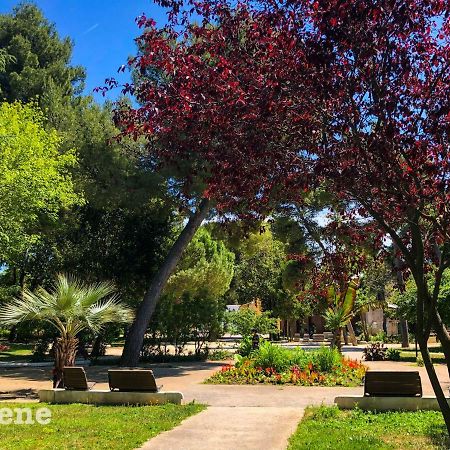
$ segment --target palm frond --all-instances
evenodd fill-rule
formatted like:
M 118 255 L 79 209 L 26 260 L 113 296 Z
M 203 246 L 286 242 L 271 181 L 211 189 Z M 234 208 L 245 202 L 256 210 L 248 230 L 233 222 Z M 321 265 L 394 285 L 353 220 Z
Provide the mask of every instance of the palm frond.
M 117 322 L 129 322 L 132 318 L 132 311 L 120 303 L 117 296 L 113 295 L 114 287 L 111 283 L 99 283 L 92 285 L 84 284 L 75 278 L 61 273 L 57 278 L 53 287 L 50 291 L 39 287 L 34 293 L 26 289 L 21 297 L 4 306 L 0 312 L 0 323 L 7 325 L 14 325 L 20 322 L 35 320 L 41 320 L 54 325 L 62 335 L 69 335 L 74 336 L 87 327 L 97 333 L 106 323 Z

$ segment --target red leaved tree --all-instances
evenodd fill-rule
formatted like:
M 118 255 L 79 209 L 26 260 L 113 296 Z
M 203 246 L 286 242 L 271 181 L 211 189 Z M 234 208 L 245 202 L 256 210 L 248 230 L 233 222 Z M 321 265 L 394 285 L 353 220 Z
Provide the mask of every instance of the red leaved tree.
M 450 161 L 449 150 L 450 112 L 450 28 L 449 23 L 450 3 L 438 0 L 408 0 L 399 2 L 391 0 L 361 0 L 355 1 L 327 0 L 311 2 L 309 12 L 310 38 L 321 51 L 321 60 L 315 65 L 316 87 L 312 109 L 321 116 L 320 137 L 307 150 L 317 180 L 321 180 L 345 202 L 347 214 L 356 219 L 373 219 L 382 233 L 392 241 L 403 264 L 398 265 L 399 269 L 412 276 L 417 286 L 416 334 L 425 365 L 447 425 L 450 430 L 450 410 L 435 372 L 427 347 L 427 341 L 432 329 L 438 334 L 450 370 L 450 338 L 437 308 L 442 273 L 450 266 Z
M 442 343 L 446 359 L 450 365 L 450 339 L 436 307 L 442 274 L 450 264 L 450 165 L 449 156 L 450 28 L 449 24 L 450 4 L 444 0 L 328 0 L 279 2 L 264 0 L 254 6 L 249 2 L 232 7 L 223 2 L 195 1 L 194 10 L 202 25 L 176 24 L 183 2 L 175 2 L 171 17 L 175 20 L 163 30 L 156 29 L 153 22 L 141 21 L 146 30 L 139 41 L 140 54 L 129 63 L 138 72 L 137 83 L 131 88 L 141 107 L 117 111 L 117 122 L 127 134 L 146 136 L 149 151 L 158 163 L 173 167 L 179 175 L 180 189 L 188 199 L 194 186 L 201 186 L 202 205 L 181 235 L 181 245 L 166 261 L 143 302 L 125 346 L 124 363 L 136 363 L 138 351 L 148 321 L 162 288 L 187 241 L 182 239 L 184 233 L 191 237 L 205 215 L 206 204 L 212 201 L 217 211 L 254 214 L 269 209 L 275 200 L 300 201 L 306 181 L 312 186 L 325 185 L 346 204 L 345 214 L 356 220 L 374 219 L 381 234 L 391 237 L 404 264 L 397 265 L 413 276 L 417 286 L 417 336 L 428 374 L 450 430 L 450 412 L 429 356 L 427 340 L 431 330 L 435 330 Z M 432 276 L 435 285 L 430 289 L 426 279 Z
M 187 207 L 194 210 L 189 220 L 151 284 L 139 308 L 134 322 L 127 337 L 121 363 L 128 366 L 137 365 L 145 331 L 164 287 L 186 246 L 211 209 L 217 214 L 233 213 L 246 217 L 257 217 L 271 205 L 290 182 L 290 189 L 301 190 L 306 183 L 299 181 L 299 174 L 304 173 L 303 162 L 297 151 L 298 136 L 310 127 L 311 118 L 304 93 L 298 99 L 293 98 L 286 80 L 304 86 L 305 93 L 310 82 L 297 67 L 305 57 L 291 21 L 276 22 L 270 13 L 252 10 L 243 5 L 233 8 L 222 4 L 208 9 L 206 2 L 198 7 L 205 13 L 213 13 L 214 25 L 207 21 L 200 25 L 177 25 L 177 15 L 168 26 L 158 30 L 153 20 L 140 17 L 137 22 L 145 31 L 137 40 L 139 54 L 128 62 L 136 81 L 123 89 L 136 97 L 139 107 L 118 105 L 115 115 L 116 123 L 124 135 L 145 138 L 151 164 L 169 171 L 172 185 Z M 295 145 L 288 135 L 295 130 Z

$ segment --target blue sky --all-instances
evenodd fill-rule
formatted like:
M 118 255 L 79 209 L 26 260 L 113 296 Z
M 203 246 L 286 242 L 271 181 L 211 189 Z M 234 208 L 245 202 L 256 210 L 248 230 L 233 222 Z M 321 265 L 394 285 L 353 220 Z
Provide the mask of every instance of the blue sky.
M 135 18 L 143 13 L 154 18 L 159 25 L 165 22 L 165 11 L 150 0 L 36 0 L 32 2 L 39 7 L 50 21 L 54 22 L 61 37 L 69 36 L 74 41 L 73 64 L 84 66 L 87 70 L 86 93 L 92 93 L 92 89 L 103 84 L 106 77 L 115 77 L 122 82 L 125 76 L 116 74 L 118 67 L 125 63 L 128 56 L 135 54 L 135 47 L 133 39 L 139 35 L 139 30 L 135 23 Z M 0 13 L 11 12 L 14 6 L 21 2 L 17 0 L 0 0 Z M 97 100 L 102 101 L 101 95 L 95 95 Z

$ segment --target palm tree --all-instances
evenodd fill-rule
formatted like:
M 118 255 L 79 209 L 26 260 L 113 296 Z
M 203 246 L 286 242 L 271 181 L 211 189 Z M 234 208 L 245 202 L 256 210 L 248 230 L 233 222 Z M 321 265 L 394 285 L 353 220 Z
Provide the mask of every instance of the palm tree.
M 358 277 L 353 277 L 346 288 L 339 292 L 333 285 L 328 289 L 328 297 L 329 307 L 324 315 L 326 327 L 333 331 L 333 339 L 332 346 L 337 348 L 340 352 L 342 343 L 341 340 L 342 329 L 350 324 L 354 314 L 354 308 L 357 290 L 359 286 L 359 281 Z
M 132 320 L 132 311 L 120 303 L 111 283 L 105 282 L 89 285 L 81 282 L 75 278 L 63 274 L 59 274 L 53 287 L 49 290 L 40 287 L 34 293 L 25 289 L 21 297 L 6 305 L 0 312 L 0 323 L 7 325 L 16 325 L 21 322 L 30 321 L 41 321 L 51 324 L 59 333 L 54 346 L 55 353 L 54 380 L 54 387 L 62 386 L 62 375 L 64 366 L 74 365 L 78 342 L 77 335 L 82 331 L 87 329 L 97 333 L 101 330 L 106 323 L 119 322 L 128 322 Z

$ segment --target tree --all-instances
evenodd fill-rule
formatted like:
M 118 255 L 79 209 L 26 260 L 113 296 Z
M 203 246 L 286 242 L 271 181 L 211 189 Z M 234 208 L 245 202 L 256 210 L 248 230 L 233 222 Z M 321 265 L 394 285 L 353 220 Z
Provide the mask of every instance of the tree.
M 42 321 L 54 327 L 60 333 L 55 346 L 55 387 L 62 385 L 63 366 L 70 366 L 74 365 L 78 342 L 77 335 L 84 330 L 88 329 L 98 333 L 106 323 L 117 322 L 127 322 L 132 319 L 131 311 L 119 303 L 117 297 L 113 295 L 114 287 L 108 283 L 100 283 L 92 285 L 86 285 L 73 278 L 63 275 L 59 275 L 53 287 L 50 291 L 40 288 L 34 293 L 26 289 L 21 297 L 3 307 L 0 313 L 0 323 L 7 325 L 14 325 L 27 321 Z
M 200 25 L 190 23 L 180 2 L 171 2 L 173 23 L 159 31 L 153 22 L 142 18 L 139 23 L 148 28 L 141 39 L 142 54 L 129 62 L 143 72 L 153 70 L 164 75 L 158 82 L 145 82 L 137 86 L 129 86 L 143 106 L 120 111 L 116 118 L 126 134 L 146 134 L 151 143 L 149 148 L 165 161 L 196 161 L 197 173 L 204 174 L 207 198 L 214 198 L 222 210 L 240 203 L 252 213 L 270 205 L 274 195 L 282 194 L 287 201 L 301 200 L 305 186 L 325 186 L 343 200 L 340 223 L 370 221 L 375 235 L 374 244 L 382 245 L 384 236 L 388 235 L 398 248 L 406 270 L 411 273 L 417 286 L 417 335 L 425 365 L 447 425 L 450 431 L 450 410 L 433 367 L 427 347 L 427 339 L 432 328 L 439 335 L 450 370 L 450 338 L 437 309 L 441 275 L 450 264 L 450 243 L 448 199 L 450 190 L 448 133 L 450 104 L 447 93 L 450 81 L 448 48 L 450 37 L 449 4 L 440 0 L 409 0 L 400 4 L 389 0 L 371 1 L 319 1 L 276 4 L 272 2 L 241 3 L 235 8 L 224 2 L 192 2 L 193 12 L 203 19 Z M 148 296 L 140 315 L 145 323 L 158 296 Z M 434 271 L 434 288 L 429 291 L 425 278 L 429 270 Z M 139 347 L 140 326 L 130 339 Z M 181 35 L 177 31 L 180 17 L 185 25 Z M 131 345 L 126 347 L 127 360 L 133 352 Z
M 300 167 L 286 166 L 296 152 L 286 151 L 285 129 L 303 129 L 303 114 L 291 114 L 291 100 L 286 97 L 277 80 L 279 76 L 295 78 L 296 71 L 291 62 L 303 60 L 301 54 L 290 54 L 291 63 L 279 65 L 273 56 L 291 47 L 291 37 L 279 35 L 280 43 L 276 48 L 271 46 L 270 18 L 254 21 L 245 6 L 233 12 L 225 6 L 213 28 L 206 22 L 202 25 L 186 25 L 185 34 L 178 32 L 176 20 L 162 29 L 156 29 L 154 21 L 141 17 L 138 24 L 146 30 L 138 40 L 139 54 L 129 60 L 129 68 L 145 76 L 136 78 L 136 83 L 125 87 L 124 93 L 133 93 L 139 106 L 135 108 L 119 104 L 116 113 L 116 123 L 124 135 L 135 137 L 144 136 L 149 157 L 154 163 L 174 170 L 173 183 L 184 203 L 194 212 L 148 289 L 126 341 L 122 361 L 123 365 L 136 365 L 145 330 L 167 281 L 188 243 L 212 207 L 221 214 L 243 212 L 248 217 L 257 217 L 261 209 L 266 209 L 271 198 Z M 273 117 L 278 122 L 282 116 L 282 126 L 273 123 Z M 111 87 L 117 84 L 112 80 L 108 80 Z M 202 198 L 196 202 L 192 198 Z
M 61 40 L 58 35 L 55 26 L 47 21 L 43 14 L 35 5 L 25 3 L 14 8 L 13 13 L 0 15 L 0 48 L 13 58 L 6 59 L 5 70 L 0 75 L 0 96 L 9 102 L 19 101 L 27 102 L 38 97 L 41 108 L 46 110 L 49 105 L 49 99 L 57 93 L 60 98 L 71 98 L 73 94 L 78 94 L 82 91 L 85 74 L 81 67 L 70 65 L 72 49 L 72 43 L 68 38 Z
M 46 131 L 43 127 L 43 116 L 39 109 L 31 105 L 2 103 L 0 107 L 0 259 L 4 262 L 13 263 L 15 258 L 23 252 L 31 242 L 35 242 L 39 237 L 37 231 L 41 224 L 55 222 L 60 210 L 81 202 L 83 197 L 75 193 L 70 169 L 76 165 L 77 160 L 74 151 L 69 151 L 63 154 L 59 152 L 60 139 L 55 131 Z
M 317 180 L 323 182 L 345 202 L 341 220 L 371 221 L 378 230 L 378 245 L 387 235 L 397 247 L 397 254 L 403 263 L 399 270 L 410 273 L 417 287 L 416 310 L 416 334 L 426 368 L 449 431 L 450 429 L 450 410 L 431 361 L 427 346 L 430 330 L 435 330 L 441 342 L 450 370 L 450 339 L 437 306 L 442 277 L 450 262 L 450 219 L 448 204 L 450 190 L 448 130 L 450 105 L 447 94 L 450 84 L 448 45 L 450 40 L 449 16 L 450 8 L 448 2 L 417 0 L 399 4 L 386 1 L 376 2 L 315 2 L 308 11 L 310 40 L 315 43 L 314 62 L 310 112 L 317 118 L 320 138 L 313 136 L 306 152 Z M 429 272 L 433 273 L 433 287 L 429 288 L 426 279 Z M 321 48 L 319 60 L 317 56 L 317 48 Z

